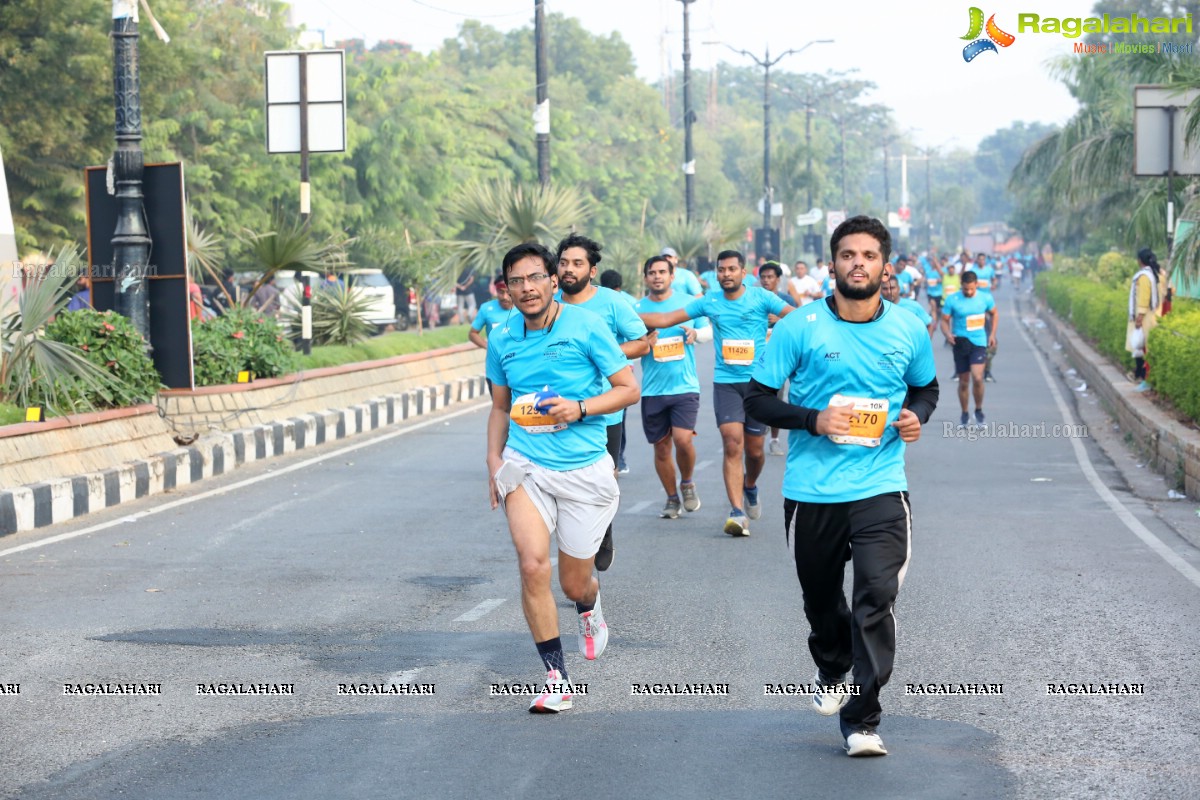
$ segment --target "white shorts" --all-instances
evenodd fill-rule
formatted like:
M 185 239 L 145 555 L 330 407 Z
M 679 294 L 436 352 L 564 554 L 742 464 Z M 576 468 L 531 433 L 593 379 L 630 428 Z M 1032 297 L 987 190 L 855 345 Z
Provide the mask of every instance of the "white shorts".
M 579 560 L 595 557 L 608 526 L 616 515 L 619 501 L 619 490 L 612 458 L 607 454 L 592 465 L 569 471 L 554 471 L 540 466 L 507 446 L 502 454 L 506 463 L 516 466 L 524 475 L 523 480 L 513 481 L 503 466 L 495 482 L 502 506 L 508 494 L 522 485 L 539 512 L 548 530 L 556 535 L 559 551 Z

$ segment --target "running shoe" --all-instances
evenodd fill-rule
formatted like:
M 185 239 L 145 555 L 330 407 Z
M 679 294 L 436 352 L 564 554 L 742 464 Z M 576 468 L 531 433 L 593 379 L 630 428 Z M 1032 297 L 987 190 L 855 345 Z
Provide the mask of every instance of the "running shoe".
M 837 713 L 848 701 L 850 696 L 845 686 L 845 675 L 835 681 L 826 683 L 818 672 L 813 681 L 815 689 L 812 698 L 813 708 L 820 714 L 824 716 L 831 716 Z M 842 690 L 838 691 L 835 687 L 840 686 Z
M 667 519 L 678 519 L 681 513 L 681 503 L 679 499 L 674 499 L 668 498 L 664 507 L 660 513 L 660 518 Z
M 603 617 L 599 592 L 597 594 L 595 604 L 592 610 L 579 615 L 579 649 L 586 659 L 593 660 L 599 657 L 605 650 L 608 639 L 608 632 L 607 625 Z
M 572 694 L 568 691 L 569 687 L 563 680 L 558 670 L 552 669 L 547 672 L 546 682 L 541 693 L 531 703 L 528 710 L 532 713 L 556 713 L 572 708 Z
M 872 730 L 865 729 L 858 732 L 852 733 L 847 737 L 844 747 L 847 754 L 852 757 L 869 756 L 882 756 L 888 754 L 880 736 Z
M 745 501 L 745 506 L 746 516 L 752 520 L 758 520 L 761 516 L 761 504 L 759 503 L 758 488 L 744 488 L 743 496 Z
M 1150 389 L 1150 386 L 1146 380 L 1142 380 L 1133 390 L 1140 393 L 1146 391 Z
M 701 502 L 697 494 L 696 488 L 693 482 L 688 484 L 681 484 L 680 488 L 680 492 L 682 496 L 682 504 L 685 511 L 692 512 L 699 510 L 701 506 Z
M 969 413 L 964 411 L 961 415 L 960 420 L 959 427 L 966 426 L 970 419 Z
M 615 555 L 615 546 L 613 540 L 613 534 L 611 524 L 607 529 L 595 557 L 595 566 L 597 570 L 602 572 L 608 570 L 612 563 Z
M 725 524 L 723 529 L 726 534 L 735 537 L 744 537 L 750 535 L 747 518 L 743 513 L 731 513 Z
M 779 440 L 775 438 L 769 439 L 768 450 L 770 455 L 779 456 L 783 456 L 785 453 Z
M 975 421 L 977 425 L 983 425 L 985 421 L 985 417 L 982 411 L 976 408 L 975 415 Z
M 985 373 L 985 382 L 997 382 L 993 375 L 990 371 Z
M 627 464 L 623 463 L 618 466 L 618 474 L 629 474 L 630 470 Z

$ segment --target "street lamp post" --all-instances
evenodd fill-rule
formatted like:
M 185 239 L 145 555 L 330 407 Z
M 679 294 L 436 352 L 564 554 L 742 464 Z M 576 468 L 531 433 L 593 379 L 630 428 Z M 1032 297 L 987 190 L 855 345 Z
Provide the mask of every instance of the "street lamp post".
M 765 232 L 771 229 L 771 217 L 772 195 L 770 176 L 770 69 L 788 55 L 801 53 L 813 44 L 834 43 L 832 39 L 812 40 L 801 47 L 787 50 L 772 59 L 769 53 L 769 47 L 765 49 L 762 60 L 748 51 L 736 48 L 724 42 L 705 42 L 705 44 L 723 44 L 734 52 L 748 57 L 764 70 L 764 90 L 763 97 L 764 119 L 764 146 L 763 167 L 764 171 L 763 182 L 764 187 L 763 200 L 763 228 Z
M 691 80 L 690 63 L 691 59 L 689 25 L 689 5 L 697 0 L 680 0 L 683 5 L 683 90 L 685 141 L 685 153 L 683 169 L 685 176 L 685 198 L 686 220 L 690 225 L 694 214 L 694 190 L 695 160 L 693 148 L 692 128 L 695 116 L 691 106 Z
M 535 0 L 535 50 L 536 96 L 537 108 L 535 114 L 535 129 L 539 183 L 543 186 L 549 185 L 550 180 L 550 119 L 548 91 L 547 46 L 546 42 L 544 0 Z
M 147 351 L 151 350 L 148 295 L 146 279 L 151 243 L 145 222 L 143 185 L 144 159 L 141 147 L 142 132 L 138 64 L 138 26 L 135 2 L 114 3 L 112 32 L 114 63 L 115 135 L 116 147 L 113 157 L 113 173 L 117 206 L 117 222 L 112 240 L 116 311 L 128 318 L 144 339 Z

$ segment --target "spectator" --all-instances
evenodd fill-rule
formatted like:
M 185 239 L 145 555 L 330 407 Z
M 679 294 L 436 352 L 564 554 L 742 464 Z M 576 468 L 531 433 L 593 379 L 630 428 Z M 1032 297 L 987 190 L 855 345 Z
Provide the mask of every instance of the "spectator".
M 222 312 L 238 304 L 238 292 L 233 280 L 234 272 L 231 268 L 225 268 L 222 272 L 219 284 L 220 289 L 219 293 L 218 302 Z
M 280 309 L 280 291 L 275 285 L 275 276 L 272 272 L 262 283 L 250 299 L 251 307 L 271 317 L 276 317 Z
M 468 324 L 472 322 L 477 311 L 474 285 L 476 281 L 475 270 L 473 266 L 466 266 L 459 275 L 455 285 L 455 292 L 457 300 L 458 320 L 460 324 Z
M 1147 380 L 1149 368 L 1146 359 L 1149 334 L 1156 325 L 1161 306 L 1160 285 L 1161 268 L 1151 248 L 1144 248 L 1138 252 L 1139 269 L 1132 278 L 1129 292 L 1126 349 L 1133 355 L 1135 362 L 1134 378 L 1139 381 L 1135 391 L 1143 392 L 1150 388 Z
M 319 286 L 319 290 L 324 291 L 330 291 L 335 290 L 340 291 L 344 291 L 345 285 L 342 279 L 335 273 L 331 271 L 327 271 L 324 278 Z
M 66 307 L 66 311 L 74 311 L 92 308 L 91 290 L 91 279 L 86 275 L 81 275 L 76 282 L 76 292 Z

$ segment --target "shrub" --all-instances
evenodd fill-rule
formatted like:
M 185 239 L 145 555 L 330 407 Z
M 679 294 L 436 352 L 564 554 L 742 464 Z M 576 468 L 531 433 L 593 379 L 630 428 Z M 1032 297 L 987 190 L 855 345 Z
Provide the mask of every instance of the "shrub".
M 1195 420 L 1200 420 L 1200 302 L 1177 298 L 1173 302 L 1172 311 L 1160 319 L 1158 325 L 1151 331 L 1148 344 L 1149 381 L 1155 390 L 1169 398 L 1178 409 Z
M 64 388 L 72 398 L 74 407 L 127 407 L 152 400 L 162 386 L 161 379 L 145 349 L 145 343 L 128 318 L 112 311 L 100 312 L 89 308 L 60 314 L 46 328 L 47 338 L 79 349 L 87 359 L 114 379 L 106 385 L 89 384 L 77 379 L 68 381 Z
M 234 308 L 219 317 L 205 321 L 193 320 L 192 327 L 195 385 L 200 386 L 236 383 L 238 372 L 248 369 L 257 378 L 275 377 L 295 371 L 296 358 L 292 345 L 285 337 L 276 320 L 252 309 Z
M 375 325 L 366 319 L 371 303 L 370 299 L 351 289 L 340 287 L 313 291 L 311 303 L 312 325 L 312 342 L 314 346 L 325 345 L 351 345 L 368 338 L 375 330 Z M 284 324 L 292 338 L 299 338 L 301 329 L 300 311 L 296 310 L 285 317 Z

